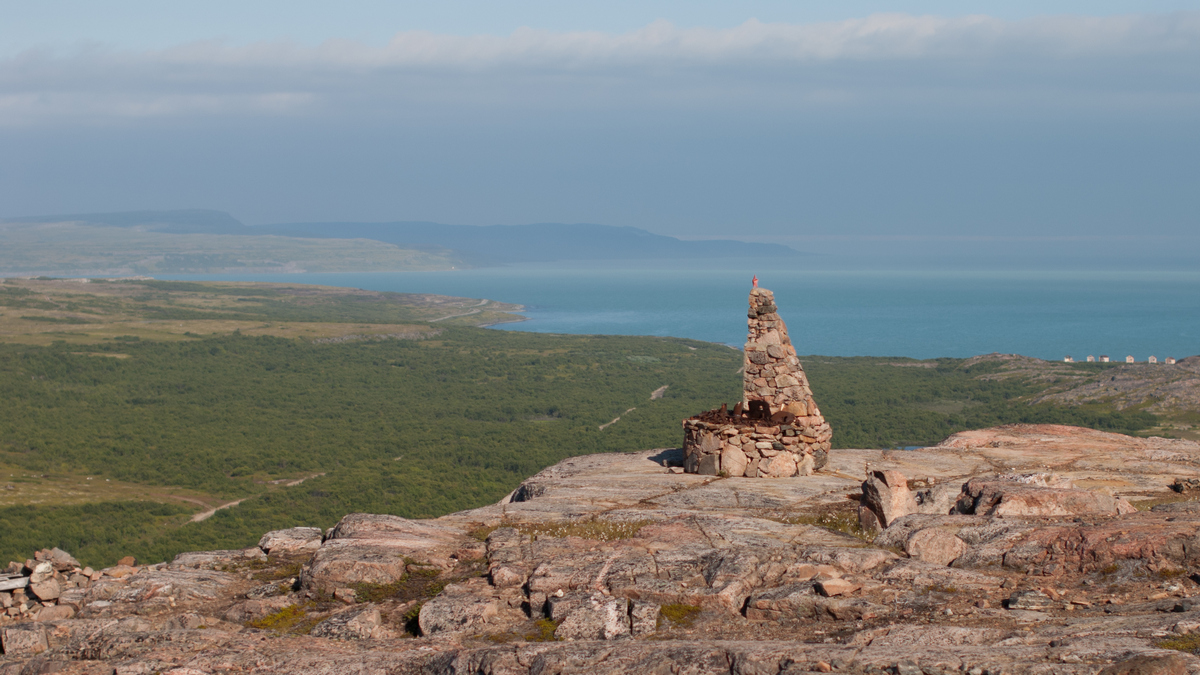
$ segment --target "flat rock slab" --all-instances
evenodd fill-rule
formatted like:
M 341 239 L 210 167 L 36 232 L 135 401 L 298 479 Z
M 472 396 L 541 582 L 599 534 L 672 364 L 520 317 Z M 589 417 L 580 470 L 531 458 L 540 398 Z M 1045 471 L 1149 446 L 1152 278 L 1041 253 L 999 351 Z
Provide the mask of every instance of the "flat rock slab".
M 263 550 L 258 547 L 250 547 L 245 549 L 202 551 L 181 553 L 172 560 L 171 565 L 176 566 L 202 568 L 212 568 L 216 566 L 243 564 L 253 561 L 263 561 L 267 557 Z
M 828 473 L 818 473 L 807 477 L 779 478 L 755 478 L 733 477 L 713 480 L 707 484 L 691 487 L 685 490 L 677 490 L 649 499 L 651 503 L 667 507 L 724 511 L 729 512 L 755 512 L 765 510 L 786 510 L 795 508 L 797 504 L 816 504 L 841 500 L 843 494 L 857 488 L 858 481 Z
M 207 602 L 226 597 L 241 585 L 241 580 L 229 573 L 220 571 L 185 569 L 149 569 L 121 578 L 103 578 L 89 587 L 83 601 L 86 607 L 98 602 L 113 603 L 144 603 L 155 601 L 165 604 L 173 602 L 183 605 L 192 602 Z
M 836 503 L 859 489 L 867 470 L 896 470 L 911 479 L 964 482 L 968 477 L 986 474 L 1054 471 L 1074 480 L 1083 489 L 1107 488 L 1119 495 L 1166 494 L 1176 475 L 1200 477 L 1200 443 L 1170 439 L 1143 439 L 1061 425 L 1012 425 L 955 434 L 939 445 L 917 450 L 832 450 L 827 467 L 811 476 L 774 479 L 725 478 L 671 473 L 667 466 L 678 451 L 662 450 L 594 455 L 568 459 L 526 480 L 505 503 L 443 517 L 454 522 L 544 522 L 550 520 L 575 520 L 617 509 L 627 509 L 646 504 L 667 508 L 747 513 L 800 508 Z
M 473 551 L 482 552 L 482 545 L 469 537 L 463 529 L 437 521 L 412 520 L 390 515 L 351 514 L 344 517 L 331 531 L 314 555 L 302 578 L 304 586 L 329 592 L 361 583 L 386 584 L 402 579 L 410 563 L 418 563 L 443 569 L 453 568 L 457 557 Z
M 1180 439 L 1140 438 L 1064 425 L 1033 425 L 1017 424 L 982 430 L 961 432 L 926 450 L 938 454 L 957 451 L 984 461 L 1000 471 L 1049 470 L 1074 478 L 1078 487 L 1088 487 L 1087 480 L 1117 481 L 1116 490 L 1146 490 L 1163 492 L 1176 477 L 1200 477 L 1200 443 Z

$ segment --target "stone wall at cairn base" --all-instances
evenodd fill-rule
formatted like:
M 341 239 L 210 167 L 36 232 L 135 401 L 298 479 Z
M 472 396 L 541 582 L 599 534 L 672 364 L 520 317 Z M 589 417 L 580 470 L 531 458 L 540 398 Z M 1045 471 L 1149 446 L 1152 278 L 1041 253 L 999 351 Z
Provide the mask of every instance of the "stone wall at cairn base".
M 744 419 L 731 419 L 726 423 L 704 420 L 697 416 L 684 421 L 685 472 L 709 475 L 743 476 L 751 478 L 805 476 L 824 466 L 827 461 L 830 442 L 817 440 L 812 427 L 800 426 L 807 419 L 798 417 L 794 423 L 768 426 L 766 422 L 756 425 Z

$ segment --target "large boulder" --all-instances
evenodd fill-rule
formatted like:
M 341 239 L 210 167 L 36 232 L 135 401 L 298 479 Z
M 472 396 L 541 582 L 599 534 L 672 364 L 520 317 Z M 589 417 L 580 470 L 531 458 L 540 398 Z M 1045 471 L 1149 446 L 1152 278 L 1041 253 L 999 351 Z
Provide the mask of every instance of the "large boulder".
M 597 592 L 591 594 L 567 613 L 555 631 L 555 637 L 566 640 L 611 640 L 632 635 L 631 622 L 628 611 L 630 602 L 623 598 L 614 598 Z
M 46 601 L 55 600 L 60 597 L 62 591 L 62 587 L 57 579 L 52 578 L 36 583 L 31 583 L 28 588 L 31 593 L 38 599 L 42 601 Z
M 347 611 L 337 614 L 317 624 L 310 633 L 313 637 L 320 637 L 346 640 L 353 639 L 375 639 L 389 637 L 391 632 L 384 626 L 380 611 L 375 606 Z
M 930 528 L 914 532 L 906 540 L 904 546 L 905 551 L 913 558 L 941 565 L 949 565 L 965 553 L 969 548 L 967 544 L 952 532 L 939 528 Z
M 417 619 L 422 635 L 429 635 L 449 631 L 468 630 L 484 624 L 497 615 L 499 607 L 499 601 L 483 579 L 474 579 L 466 583 L 449 585 L 438 595 L 422 605 Z
M 310 554 L 314 552 L 320 547 L 323 537 L 323 532 L 320 528 L 312 527 L 296 527 L 272 531 L 264 534 L 257 545 L 268 554 L 277 555 L 295 555 Z
M 51 562 L 44 561 L 35 564 L 32 568 L 29 578 L 29 584 L 37 584 L 53 578 L 55 571 Z
M 65 551 L 56 547 L 49 549 L 44 549 L 35 553 L 35 560 L 50 562 L 54 569 L 61 572 L 83 567 L 75 558 Z
M 32 656 L 46 651 L 49 647 L 46 628 L 38 624 L 24 624 L 0 628 L 0 646 L 5 656 L 11 657 Z
M 907 479 L 901 472 L 893 470 L 872 471 L 862 486 L 862 494 L 859 514 L 861 524 L 867 529 L 886 528 L 901 517 L 917 511 L 916 499 L 908 487 Z

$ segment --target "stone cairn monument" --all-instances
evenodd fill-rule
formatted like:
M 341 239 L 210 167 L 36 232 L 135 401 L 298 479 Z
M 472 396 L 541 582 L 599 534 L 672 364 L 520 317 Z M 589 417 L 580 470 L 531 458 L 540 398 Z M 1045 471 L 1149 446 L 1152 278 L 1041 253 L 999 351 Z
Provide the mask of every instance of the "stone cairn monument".
M 683 421 L 684 433 L 685 471 L 697 474 L 755 477 L 786 477 L 808 475 L 826 465 L 832 433 L 815 402 L 806 376 L 775 305 L 773 292 L 757 287 L 757 279 L 749 297 L 748 338 L 744 353 L 744 398 L 729 411 L 727 404 Z

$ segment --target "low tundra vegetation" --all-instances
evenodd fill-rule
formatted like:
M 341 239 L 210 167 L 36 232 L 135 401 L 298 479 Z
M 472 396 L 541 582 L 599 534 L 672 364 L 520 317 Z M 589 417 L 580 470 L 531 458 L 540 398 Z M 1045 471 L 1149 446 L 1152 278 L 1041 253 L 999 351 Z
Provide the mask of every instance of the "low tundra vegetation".
M 1200 652 L 1200 634 L 1188 634 L 1170 637 L 1156 643 L 1157 647 L 1185 652 L 1194 654 Z
M 253 561 L 248 564 L 249 569 L 255 570 L 252 575 L 255 580 L 263 582 L 270 582 L 299 577 L 303 566 L 303 561 L 298 559 L 277 559 L 273 560 L 269 558 L 266 562 Z
M 691 627 L 702 610 L 702 608 L 697 606 L 684 604 L 669 604 L 660 606 L 660 617 L 659 626 L 665 620 L 682 627 Z
M 565 521 L 519 525 L 516 529 L 523 534 L 535 539 L 539 536 L 559 538 L 570 537 L 601 541 L 613 541 L 627 539 L 637 536 L 641 529 L 653 521 L 645 520 L 619 522 L 591 520 L 593 521 Z
M 354 585 L 356 602 L 375 603 L 391 600 L 407 601 L 428 599 L 438 595 L 449 581 L 437 578 L 442 574 L 438 568 L 409 566 L 409 570 L 399 580 L 386 584 L 360 583 Z
M 558 521 L 543 523 L 503 523 L 499 525 L 476 528 L 469 533 L 479 541 L 485 541 L 490 534 L 498 529 L 509 527 L 534 540 L 539 537 L 565 538 L 570 537 L 601 541 L 615 541 L 636 537 L 642 528 L 654 522 L 649 520 L 625 521 L 610 521 L 589 520 L 585 521 Z
M 856 512 L 851 510 L 843 510 L 839 509 L 807 514 L 786 515 L 777 519 L 780 522 L 791 524 L 800 524 L 816 526 L 844 534 L 869 542 L 874 541 L 875 533 L 862 529 Z
M 300 604 L 290 605 L 259 619 L 246 622 L 246 626 L 263 630 L 269 630 L 281 633 L 306 634 L 321 620 L 310 615 L 311 611 L 315 609 L 316 604 L 310 601 Z
M 544 618 L 535 622 L 536 633 L 527 634 L 525 637 L 526 641 L 537 642 L 555 641 L 559 639 L 555 635 L 559 622 L 548 618 Z

